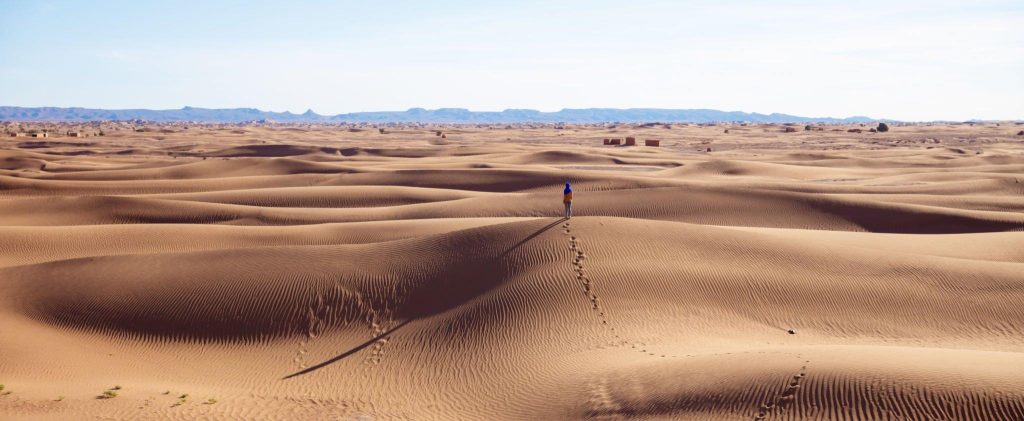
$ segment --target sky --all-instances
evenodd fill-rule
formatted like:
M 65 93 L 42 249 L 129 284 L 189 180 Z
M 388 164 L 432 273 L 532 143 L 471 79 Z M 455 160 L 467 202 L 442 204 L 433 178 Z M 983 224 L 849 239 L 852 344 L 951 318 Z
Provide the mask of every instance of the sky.
M 698 108 L 822 117 L 866 116 L 904 120 L 1024 119 L 1024 0 L 928 1 L 642 1 L 277 1 L 0 1 L 0 105 L 170 109 L 191 106 L 213 108 L 249 107 L 272 111 L 336 113 L 454 107 L 486 112 L 521 107 L 553 112 L 563 108 Z

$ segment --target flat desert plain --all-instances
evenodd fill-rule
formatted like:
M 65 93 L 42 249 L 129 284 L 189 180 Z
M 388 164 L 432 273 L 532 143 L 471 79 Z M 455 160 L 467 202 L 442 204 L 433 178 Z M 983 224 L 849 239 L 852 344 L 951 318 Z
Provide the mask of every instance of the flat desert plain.
M 699 419 L 1024 419 L 1024 136 L 1016 135 L 1024 126 L 1009 124 L 895 125 L 885 134 L 850 126 L 723 125 L 418 127 L 239 126 L 107 124 L 103 136 L 0 139 L 0 410 L 2 420 L 144 419 L 562 420 L 586 418 Z M 573 182 L 575 217 L 561 218 L 564 181 Z M 601 139 L 635 137 L 639 146 L 604 146 Z M 660 147 L 644 147 L 644 139 L 660 139 Z

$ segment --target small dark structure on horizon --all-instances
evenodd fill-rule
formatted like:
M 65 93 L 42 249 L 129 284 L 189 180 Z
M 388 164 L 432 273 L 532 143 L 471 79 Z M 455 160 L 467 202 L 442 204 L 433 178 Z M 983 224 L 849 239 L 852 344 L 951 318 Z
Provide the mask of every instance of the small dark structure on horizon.
M 609 139 L 609 145 L 620 145 L 622 139 L 618 138 L 611 138 L 613 139 Z
M 633 137 L 626 137 L 625 140 L 625 146 L 635 146 L 636 144 L 636 139 Z
M 655 147 L 659 147 L 660 145 L 660 140 L 656 139 L 645 139 L 645 146 Z

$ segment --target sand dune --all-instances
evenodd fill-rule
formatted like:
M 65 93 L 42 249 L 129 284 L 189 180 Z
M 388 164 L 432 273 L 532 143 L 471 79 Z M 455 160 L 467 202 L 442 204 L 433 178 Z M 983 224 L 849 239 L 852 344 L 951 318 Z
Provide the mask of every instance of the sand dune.
M 387 136 L 373 131 L 245 127 L 169 133 L 160 142 L 135 131 L 72 142 L 0 142 L 0 385 L 0 419 L 791 419 L 1024 419 L 1024 176 L 1020 142 L 958 143 L 948 129 L 910 126 L 895 128 L 888 137 L 943 139 L 943 143 L 879 145 L 843 132 L 806 135 L 799 145 L 785 144 L 779 130 L 732 139 L 714 127 L 655 128 L 664 148 L 596 147 L 602 137 L 623 137 L 606 129 L 541 130 L 460 128 L 439 144 L 433 130 L 408 128 Z M 560 219 L 562 182 L 574 182 L 576 217 Z M 710 138 L 722 152 L 695 152 Z

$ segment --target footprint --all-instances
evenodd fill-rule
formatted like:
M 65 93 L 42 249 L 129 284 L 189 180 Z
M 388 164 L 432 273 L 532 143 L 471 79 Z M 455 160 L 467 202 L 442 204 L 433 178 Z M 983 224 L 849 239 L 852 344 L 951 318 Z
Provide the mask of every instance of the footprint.
M 760 406 L 757 416 L 755 416 L 755 420 L 765 419 L 769 415 L 777 408 L 781 408 L 794 402 L 797 394 L 801 388 L 801 382 L 806 376 L 806 365 L 804 365 L 797 374 L 792 376 L 786 387 L 774 400 L 765 403 Z

